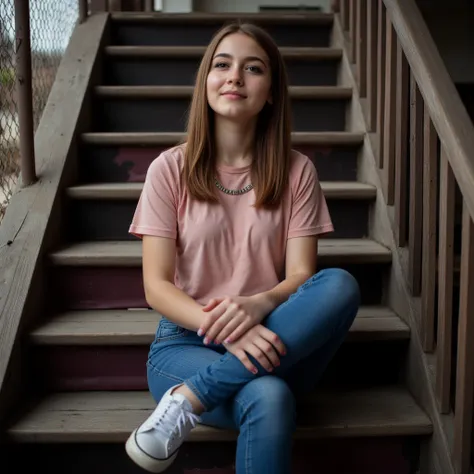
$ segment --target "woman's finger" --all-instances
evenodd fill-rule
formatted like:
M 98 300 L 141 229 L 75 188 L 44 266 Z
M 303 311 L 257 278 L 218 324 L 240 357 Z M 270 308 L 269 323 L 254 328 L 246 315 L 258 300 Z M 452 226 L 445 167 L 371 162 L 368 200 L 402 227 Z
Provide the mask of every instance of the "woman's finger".
M 238 314 L 240 310 L 236 304 L 231 303 L 227 308 L 225 312 L 217 319 L 214 322 L 208 329 L 206 333 L 206 338 L 208 342 L 213 341 L 217 336 L 234 317 Z
M 273 345 L 265 339 L 260 336 L 253 341 L 256 346 L 261 350 L 270 361 L 273 367 L 278 367 L 280 364 L 280 360 L 277 352 Z
M 274 368 L 272 364 L 264 352 L 257 346 L 252 342 L 251 342 L 245 346 L 244 350 L 255 358 L 260 364 L 263 368 L 269 372 L 272 372 Z
M 215 339 L 215 344 L 219 344 L 225 341 L 229 342 L 231 341 L 227 341 L 229 335 L 238 327 L 242 324 L 242 321 L 245 321 L 246 315 L 244 311 L 239 311 L 224 327 L 218 334 Z
M 279 354 L 283 356 L 286 355 L 287 350 L 284 344 L 278 335 L 272 331 L 268 329 L 263 326 L 261 326 L 259 330 L 259 334 L 267 341 L 275 347 Z
M 255 366 L 250 360 L 244 350 L 239 350 L 234 354 L 248 370 L 254 374 L 258 374 L 258 370 Z
M 209 343 L 215 340 L 217 336 L 228 324 L 232 322 L 233 317 L 232 312 L 226 311 L 223 315 L 218 318 L 207 331 L 206 336 L 204 340 L 205 343 Z
M 254 327 L 254 325 L 251 320 L 251 318 L 247 317 L 227 338 L 224 342 L 231 343 L 236 341 L 242 336 L 247 333 L 247 331 L 253 327 Z
M 222 298 L 214 298 L 210 300 L 209 301 L 202 309 L 204 312 L 208 312 L 212 310 L 220 304 L 224 299 Z
M 218 318 L 219 318 L 226 312 L 228 305 L 225 300 L 205 316 L 198 331 L 198 335 L 201 336 L 205 335 Z

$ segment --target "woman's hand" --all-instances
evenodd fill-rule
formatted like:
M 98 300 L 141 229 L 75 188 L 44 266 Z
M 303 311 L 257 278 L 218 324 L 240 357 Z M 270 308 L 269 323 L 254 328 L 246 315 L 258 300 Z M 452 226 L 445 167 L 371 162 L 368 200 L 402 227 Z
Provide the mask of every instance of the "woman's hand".
M 207 314 L 204 319 L 198 332 L 200 336 L 205 336 L 204 343 L 207 344 L 213 341 L 217 344 L 224 342 L 229 343 L 235 341 L 248 331 L 249 329 L 262 322 L 265 317 L 275 308 L 272 302 L 263 293 L 249 297 L 237 297 L 215 298 L 211 300 L 201 309 Z
M 240 339 L 233 343 L 224 343 L 224 347 L 231 353 L 237 357 L 250 372 L 257 374 L 258 370 L 250 360 L 248 355 L 253 356 L 261 365 L 265 369 L 270 372 L 280 365 L 280 356 L 286 355 L 286 349 L 279 336 L 262 325 L 258 324 L 246 332 Z

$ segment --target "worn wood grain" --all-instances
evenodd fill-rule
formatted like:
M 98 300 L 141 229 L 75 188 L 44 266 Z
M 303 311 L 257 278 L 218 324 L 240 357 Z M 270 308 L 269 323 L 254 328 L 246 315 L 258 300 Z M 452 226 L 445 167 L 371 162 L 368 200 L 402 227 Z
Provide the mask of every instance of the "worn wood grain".
M 367 93 L 367 40 L 368 36 L 367 27 L 367 4 L 369 0 L 358 0 L 356 7 L 356 16 L 357 32 L 356 51 L 357 73 L 359 88 L 359 93 L 361 97 L 366 97 Z
M 143 183 L 101 183 L 77 185 L 67 188 L 67 196 L 74 199 L 103 199 L 107 200 L 124 199 L 139 199 L 143 188 Z M 321 181 L 321 187 L 326 198 L 331 199 L 337 199 L 368 200 L 375 199 L 376 195 L 376 188 L 369 184 L 355 182 L 337 181 L 331 182 L 325 181 Z
M 395 149 L 395 167 L 394 171 L 395 175 L 394 201 L 395 213 L 395 232 L 399 247 L 405 247 L 407 240 L 407 181 L 408 183 L 407 155 L 409 112 L 409 71 L 408 64 L 400 43 L 397 39 L 396 104 Z
M 135 345 L 150 344 L 153 340 L 158 322 L 161 318 L 160 314 L 155 311 L 144 309 L 132 309 L 128 310 L 105 310 L 73 311 L 58 314 L 34 329 L 29 336 L 32 342 L 39 345 Z M 410 332 L 409 327 L 394 313 L 389 308 L 381 306 L 362 306 L 359 311 L 349 333 L 348 340 L 358 341 L 391 340 L 405 340 L 409 338 Z
M 423 349 L 428 352 L 432 352 L 435 347 L 435 332 L 436 326 L 435 307 L 437 260 L 436 244 L 437 236 L 437 199 L 438 185 L 437 144 L 438 138 L 428 113 L 425 108 L 423 146 L 423 204 L 422 217 L 423 221 L 422 240 L 422 292 L 421 336 Z
M 21 324 L 33 279 L 41 277 L 35 273 L 47 246 L 45 235 L 50 224 L 50 217 L 62 184 L 64 167 L 75 139 L 75 131 L 96 59 L 107 23 L 107 16 L 103 14 L 96 14 L 75 29 L 60 66 L 38 129 L 35 136 L 38 182 L 14 195 L 0 227 L 0 386 L 2 385 L 9 361 L 11 352 Z
M 410 169 L 409 190 L 409 209 L 408 213 L 409 227 L 408 246 L 409 250 L 408 271 L 407 277 L 413 296 L 419 296 L 421 291 L 422 235 L 422 228 L 423 222 L 422 218 L 423 204 L 423 130 L 424 108 L 423 100 L 418 86 L 413 76 L 411 76 L 410 91 L 410 156 L 409 165 Z
M 222 13 L 204 13 L 196 12 L 175 14 L 177 13 L 168 13 L 156 12 L 144 13 L 119 12 L 111 14 L 111 18 L 114 23 L 150 23 L 158 25 L 161 23 L 170 24 L 197 24 L 201 25 L 210 24 L 221 24 L 225 22 L 240 20 L 244 22 L 246 21 L 270 24 L 300 25 L 332 25 L 334 16 L 332 13 L 313 12 L 295 13 L 287 14 L 283 13 L 234 13 L 230 12 Z
M 454 234 L 455 198 L 455 179 L 444 148 L 441 146 L 440 163 L 439 222 L 438 279 L 438 302 L 437 363 L 436 390 L 440 413 L 449 413 L 451 409 L 451 389 L 452 355 L 453 309 Z
M 383 0 L 373 0 L 378 2 L 378 6 L 377 11 L 378 15 L 377 20 L 378 25 L 377 28 L 377 125 L 376 129 L 378 140 L 378 149 L 376 154 L 376 158 L 379 168 L 383 168 L 384 164 L 384 133 L 385 125 L 384 127 L 385 109 L 384 111 L 385 97 L 386 53 L 386 11 Z
M 349 35 L 350 43 L 349 41 L 350 53 L 350 58 L 352 63 L 356 63 L 357 30 L 356 4 L 358 0 L 348 0 L 349 8 Z
M 206 46 L 125 46 L 110 45 L 104 48 L 105 54 L 110 57 L 155 58 L 199 58 L 203 56 L 206 49 Z M 279 50 L 284 59 L 307 59 L 312 61 L 325 60 L 340 60 L 342 56 L 342 51 L 340 48 L 306 47 L 290 47 L 280 46 Z
M 368 119 L 368 132 L 376 132 L 377 108 L 377 59 L 378 11 L 378 1 L 369 0 L 367 3 L 367 27 L 368 31 L 367 42 L 367 95 L 368 109 L 367 113 Z
M 154 133 L 141 132 L 125 133 L 95 132 L 83 133 L 81 137 L 83 143 L 95 145 L 173 145 L 185 141 L 186 135 L 180 132 L 168 133 L 152 132 Z M 291 136 L 293 145 L 316 145 L 339 146 L 358 146 L 362 144 L 364 139 L 364 134 L 355 132 L 292 132 Z
M 69 245 L 55 251 L 50 254 L 51 261 L 56 265 L 79 266 L 141 266 L 142 250 L 141 241 L 110 241 L 108 242 L 82 242 Z M 318 260 L 321 264 L 330 262 L 359 263 L 391 263 L 391 251 L 384 246 L 370 239 L 328 239 L 320 240 Z
M 46 398 L 20 421 L 8 430 L 9 436 L 15 441 L 43 443 L 94 442 L 124 442 L 136 426 L 143 422 L 156 406 L 148 392 L 102 392 L 58 393 Z M 340 391 L 316 393 L 300 401 L 300 410 L 305 415 L 300 417 L 295 437 L 299 439 L 358 436 L 426 435 L 432 432 L 431 422 L 407 391 L 398 387 L 388 387 L 364 390 Z M 237 432 L 200 426 L 192 432 L 189 441 L 227 441 L 236 439 Z
M 386 37 L 385 70 L 384 129 L 380 132 L 384 134 L 383 163 L 384 189 L 386 204 L 390 206 L 394 204 L 394 194 L 395 178 L 394 174 L 395 168 L 396 115 L 397 69 L 397 40 L 396 35 L 391 23 L 389 16 L 386 16 L 386 25 L 385 29 Z
M 194 90 L 193 86 L 102 86 L 95 86 L 95 93 L 98 97 L 109 98 L 122 98 L 126 99 L 139 98 L 191 98 Z M 349 100 L 352 96 L 352 89 L 347 87 L 337 86 L 289 86 L 289 93 L 291 99 L 342 99 Z

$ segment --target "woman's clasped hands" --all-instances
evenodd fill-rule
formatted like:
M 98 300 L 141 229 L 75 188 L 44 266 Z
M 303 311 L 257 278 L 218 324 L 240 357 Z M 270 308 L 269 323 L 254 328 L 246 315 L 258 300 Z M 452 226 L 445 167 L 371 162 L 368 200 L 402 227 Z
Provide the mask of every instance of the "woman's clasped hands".
M 274 309 L 270 300 L 262 294 L 247 297 L 241 296 L 235 297 L 215 298 L 209 301 L 202 309 L 206 314 L 198 332 L 198 336 L 204 336 L 204 343 L 208 344 L 212 342 L 216 344 L 223 344 L 226 349 L 237 357 L 247 369 L 256 374 L 258 370 L 247 355 L 252 355 L 267 371 L 271 371 L 280 365 L 280 356 L 286 354 L 286 350 L 279 336 L 260 324 L 266 316 Z

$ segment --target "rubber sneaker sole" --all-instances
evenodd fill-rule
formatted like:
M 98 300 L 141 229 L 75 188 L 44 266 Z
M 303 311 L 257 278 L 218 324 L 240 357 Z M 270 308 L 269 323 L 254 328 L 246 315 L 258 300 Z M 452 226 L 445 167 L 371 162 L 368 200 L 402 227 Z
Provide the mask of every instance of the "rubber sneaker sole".
M 126 442 L 125 448 L 128 455 L 137 465 L 149 472 L 156 473 L 162 473 L 173 463 L 177 456 L 178 450 L 173 455 L 166 459 L 157 459 L 150 456 L 140 449 L 136 442 L 135 435 L 137 430 L 134 430 Z

